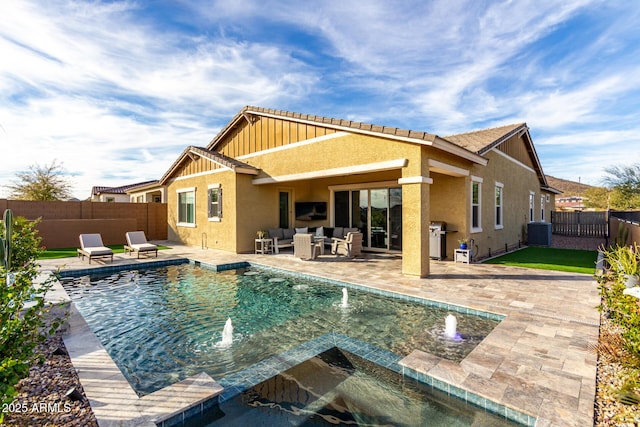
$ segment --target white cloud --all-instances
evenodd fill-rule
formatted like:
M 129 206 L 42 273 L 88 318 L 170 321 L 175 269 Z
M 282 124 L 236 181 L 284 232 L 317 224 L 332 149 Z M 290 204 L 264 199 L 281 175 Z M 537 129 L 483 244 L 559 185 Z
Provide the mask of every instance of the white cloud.
M 434 1 L 390 2 L 382 0 L 363 2 L 339 0 L 301 3 L 293 0 L 160 2 L 109 1 L 0 1 L 0 57 L 11 59 L 0 62 L 0 127 L 0 144 L 11 146 L 8 167 L 0 171 L 0 186 L 29 165 L 59 159 L 74 176 L 77 197 L 86 197 L 92 185 L 120 185 L 161 176 L 186 145 L 205 145 L 242 105 L 251 104 L 418 129 L 443 135 L 525 120 L 531 127 L 545 168 L 574 175 L 586 166 L 592 174 L 598 159 L 602 161 L 609 137 L 617 141 L 618 148 L 637 152 L 636 128 L 640 75 L 636 59 L 640 53 L 639 6 L 599 0 L 545 1 Z M 625 158 L 616 151 L 609 157 L 616 160 Z M 580 152 L 572 141 L 580 141 Z

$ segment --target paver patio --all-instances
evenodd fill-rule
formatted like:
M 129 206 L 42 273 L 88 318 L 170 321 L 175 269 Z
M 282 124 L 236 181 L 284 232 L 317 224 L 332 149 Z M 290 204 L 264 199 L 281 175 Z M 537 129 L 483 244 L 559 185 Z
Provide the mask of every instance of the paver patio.
M 588 344 L 597 344 L 599 323 L 597 283 L 592 276 L 567 273 L 478 264 L 458 264 L 448 261 L 431 261 L 431 276 L 424 279 L 406 277 L 401 274 L 401 257 L 392 255 L 369 255 L 351 260 L 325 255 L 314 261 L 302 261 L 287 253 L 276 255 L 235 254 L 213 250 L 182 246 L 171 242 L 159 242 L 173 248 L 159 252 L 158 260 L 183 257 L 212 264 L 221 264 L 245 261 L 420 297 L 504 315 L 504 320 L 459 364 L 416 350 L 402 360 L 403 365 L 537 418 L 537 426 L 592 426 L 596 375 L 596 355 L 588 351 Z M 102 267 L 73 258 L 41 261 L 44 270 Z M 102 399 L 86 391 L 101 425 L 109 425 L 109 410 L 92 404 Z M 147 262 L 118 253 L 113 264 Z M 112 419 L 120 424 L 128 417 L 120 413 Z M 133 419 L 140 414 L 133 411 L 130 425 L 136 425 Z M 74 340 L 65 338 L 68 345 Z

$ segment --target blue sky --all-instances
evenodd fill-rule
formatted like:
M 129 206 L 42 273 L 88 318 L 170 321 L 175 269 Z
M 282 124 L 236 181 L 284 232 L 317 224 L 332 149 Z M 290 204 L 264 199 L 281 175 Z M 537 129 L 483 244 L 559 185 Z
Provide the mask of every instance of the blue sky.
M 170 0 L 108 1 L 0 1 L 0 151 L 0 197 L 7 197 L 7 185 L 32 164 L 49 165 L 54 159 L 63 164 L 77 198 L 86 199 L 93 185 L 116 186 L 160 178 L 187 145 L 205 146 L 245 104 L 431 132 L 441 136 L 512 123 L 527 122 L 544 170 L 548 175 L 600 185 L 605 167 L 640 162 L 640 2 L 622 0 L 404 1 L 306 1 L 232 0 L 226 1 Z

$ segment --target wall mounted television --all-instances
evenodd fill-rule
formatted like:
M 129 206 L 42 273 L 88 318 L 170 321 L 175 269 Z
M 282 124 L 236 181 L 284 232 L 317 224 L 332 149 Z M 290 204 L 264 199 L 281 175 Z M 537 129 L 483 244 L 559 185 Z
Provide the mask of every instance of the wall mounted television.
M 327 202 L 295 202 L 295 214 L 296 220 L 301 221 L 323 220 L 327 219 Z

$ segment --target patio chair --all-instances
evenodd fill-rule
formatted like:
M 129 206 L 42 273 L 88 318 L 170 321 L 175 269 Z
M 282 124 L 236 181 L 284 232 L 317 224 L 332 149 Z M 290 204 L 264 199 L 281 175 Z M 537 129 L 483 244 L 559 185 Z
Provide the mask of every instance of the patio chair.
M 332 254 L 340 255 L 344 255 L 350 258 L 361 255 L 362 251 L 362 246 L 363 234 L 359 232 L 349 232 L 345 239 L 337 238 L 332 238 Z
M 318 254 L 322 249 L 321 245 L 323 243 L 314 241 L 313 234 L 303 233 L 296 233 L 293 237 L 294 256 L 303 259 L 316 259 Z
M 83 261 L 86 255 L 89 259 L 89 265 L 92 259 L 99 258 L 105 258 L 109 257 L 113 263 L 113 251 L 109 248 L 104 246 L 100 234 L 79 234 L 80 247 L 77 251 L 78 255 Z
M 136 231 L 134 232 L 127 232 L 126 235 L 127 244 L 124 247 L 125 253 L 131 255 L 132 251 L 137 253 L 137 258 L 140 258 L 140 253 L 149 253 L 149 255 L 154 252 L 157 259 L 158 253 L 158 249 L 156 245 L 148 242 L 145 235 L 144 231 Z

